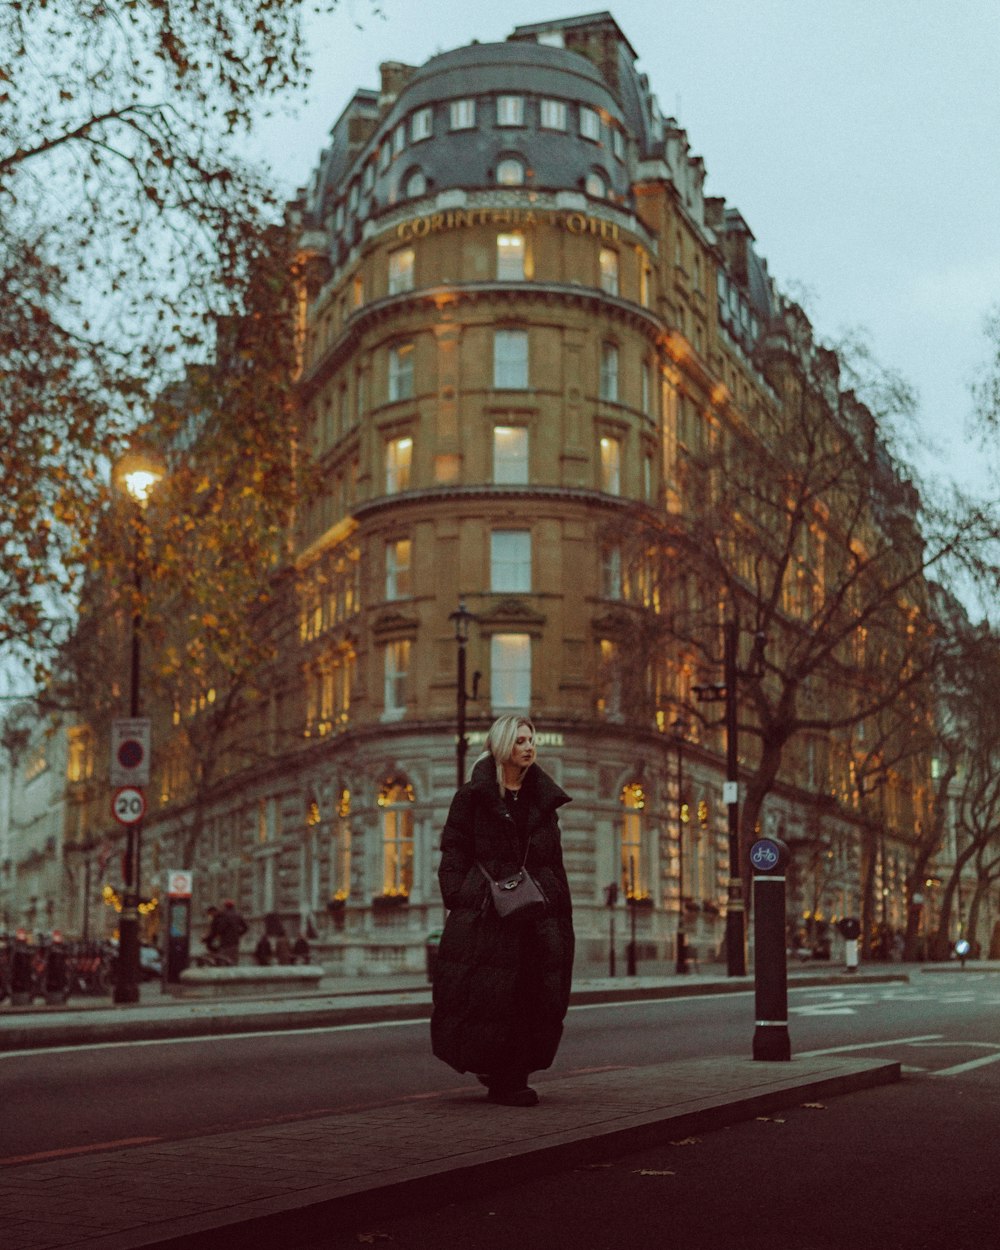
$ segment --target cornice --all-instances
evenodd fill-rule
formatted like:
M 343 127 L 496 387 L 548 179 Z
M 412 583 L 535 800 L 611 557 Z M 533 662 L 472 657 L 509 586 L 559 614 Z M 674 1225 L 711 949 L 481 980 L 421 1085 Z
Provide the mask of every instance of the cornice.
M 434 503 L 454 503 L 462 501 L 508 501 L 522 499 L 526 501 L 583 504 L 591 508 L 601 508 L 617 512 L 628 510 L 634 504 L 633 500 L 588 489 L 539 485 L 507 486 L 491 484 L 422 488 L 378 497 L 354 506 L 352 515 L 360 524 L 385 511 L 396 511 L 403 507 Z

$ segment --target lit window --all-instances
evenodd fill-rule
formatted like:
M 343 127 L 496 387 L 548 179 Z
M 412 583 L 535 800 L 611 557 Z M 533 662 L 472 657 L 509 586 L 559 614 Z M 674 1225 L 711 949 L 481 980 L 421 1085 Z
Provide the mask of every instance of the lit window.
M 498 163 L 497 170 L 497 182 L 502 185 L 523 185 L 525 178 L 525 171 L 522 162 L 515 158 L 505 158 Z
M 406 181 L 405 191 L 408 198 L 416 198 L 425 194 L 427 187 L 427 182 L 426 175 L 419 169 L 410 173 Z
M 559 130 L 567 130 L 567 110 L 565 102 L 544 98 L 541 102 L 540 117 L 540 123 L 543 128 Z
M 601 437 L 600 445 L 601 490 L 607 493 L 616 495 L 620 493 L 621 481 L 621 444 L 619 439 L 611 437 Z
M 391 348 L 389 354 L 388 396 L 390 403 L 413 398 L 414 389 L 413 358 L 413 343 L 406 343 Z
M 522 96 L 498 96 L 497 103 L 497 126 L 519 126 L 523 124 L 524 116 L 524 100 Z
M 494 634 L 491 639 L 491 702 L 493 712 L 527 710 L 531 702 L 531 640 L 528 634 Z
M 392 494 L 409 489 L 413 444 L 412 437 L 400 437 L 389 441 L 386 445 L 386 494 Z
M 414 264 L 415 254 L 413 248 L 402 248 L 389 253 L 388 291 L 390 295 L 412 290 L 414 283 Z
M 502 280 L 522 280 L 525 275 L 525 239 L 523 235 L 518 233 L 497 235 L 497 279 Z
M 411 142 L 417 142 L 431 137 L 433 128 L 432 115 L 432 109 L 428 107 L 417 111 L 411 116 L 410 131 Z
M 650 302 L 651 276 L 651 272 L 649 268 L 646 264 L 642 264 L 640 271 L 640 304 L 645 307 L 648 307 Z
M 385 597 L 387 601 L 408 597 L 411 593 L 411 543 L 409 539 L 403 539 L 386 543 L 386 576 Z
M 594 198 L 606 198 L 607 192 L 606 185 L 603 177 L 598 173 L 592 172 L 587 175 L 585 182 L 585 189 L 587 194 Z
M 618 600 L 622 598 L 622 564 L 621 549 L 617 544 L 604 549 L 602 554 L 601 577 L 601 593 L 604 598 Z
M 359 273 L 354 275 L 352 282 L 352 289 L 353 307 L 358 308 L 362 306 L 364 302 L 364 281 L 362 275 Z
M 406 704 L 407 681 L 410 661 L 410 639 L 390 641 L 385 645 L 384 656 L 384 719 L 397 719 L 405 714 Z
M 604 342 L 601 349 L 600 382 L 600 398 L 605 401 L 618 402 L 619 350 L 615 344 Z
M 473 128 L 475 124 L 475 101 L 471 99 L 463 99 L 450 102 L 450 126 L 452 130 Z
M 649 875 L 648 854 L 643 837 L 643 810 L 645 806 L 645 795 L 639 783 L 631 783 L 622 790 L 621 800 L 623 807 L 620 842 L 621 852 L 621 885 L 627 899 L 649 898 Z
M 528 357 L 528 332 L 521 330 L 496 330 L 494 334 L 494 371 L 493 386 L 498 389 L 524 389 L 528 387 L 529 370 Z
M 599 255 L 600 279 L 601 288 L 606 292 L 613 295 L 618 295 L 619 285 L 619 258 L 616 250 L 609 248 L 601 248 Z
M 506 484 L 519 485 L 528 483 L 528 430 L 523 427 L 495 426 L 494 431 L 493 468 L 493 481 L 497 484 Z
M 384 896 L 408 898 L 412 889 L 413 879 L 414 845 L 413 793 L 412 787 L 404 782 L 396 781 L 382 789 L 378 801 L 383 813 L 383 880 L 382 891 Z
M 585 106 L 580 107 L 580 135 L 594 141 L 600 141 L 600 118 L 598 113 L 594 110 Z
M 495 592 L 527 593 L 531 591 L 531 535 L 529 531 L 514 531 L 498 530 L 491 533 L 490 589 Z
M 621 668 L 619 647 L 615 642 L 605 639 L 600 641 L 600 670 L 598 676 L 598 712 L 609 719 L 620 718 L 622 709 L 621 690 Z

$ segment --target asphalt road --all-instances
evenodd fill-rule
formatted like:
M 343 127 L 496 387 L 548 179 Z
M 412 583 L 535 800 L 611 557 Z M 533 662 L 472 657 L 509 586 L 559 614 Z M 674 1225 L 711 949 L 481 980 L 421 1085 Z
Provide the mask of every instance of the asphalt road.
M 453 1073 L 430 1056 L 426 1021 L 222 1037 L 113 1044 L 0 1054 L 0 1158 L 59 1152 L 140 1137 L 170 1139 L 389 1103 L 470 1086 L 469 1077 Z M 915 1067 L 950 1069 L 975 1059 L 990 1065 L 971 1070 L 1000 1080 L 1000 1037 L 996 1026 L 1000 997 L 1000 974 L 957 972 L 915 975 L 912 983 L 792 990 L 789 997 L 792 1052 L 870 1049 Z M 573 1008 L 557 1064 L 559 1073 L 612 1065 L 639 1065 L 702 1055 L 749 1055 L 753 1032 L 753 995 L 741 994 Z M 545 1073 L 534 1080 L 544 1096 Z

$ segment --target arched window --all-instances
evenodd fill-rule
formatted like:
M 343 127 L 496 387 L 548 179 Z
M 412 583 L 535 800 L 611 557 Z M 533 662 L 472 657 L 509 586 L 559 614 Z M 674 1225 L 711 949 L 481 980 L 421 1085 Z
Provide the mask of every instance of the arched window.
M 496 177 L 499 185 L 515 186 L 524 184 L 525 179 L 525 168 L 523 162 L 515 157 L 507 157 L 498 162 Z
M 382 811 L 383 870 L 382 877 L 382 897 L 408 898 L 412 890 L 414 850 L 413 789 L 409 782 L 398 777 L 385 782 L 379 794 L 378 804 Z
M 585 184 L 585 190 L 588 195 L 595 198 L 607 198 L 607 186 L 604 177 L 596 171 L 592 171 L 586 175 Z
M 650 898 L 648 851 L 643 834 L 643 816 L 646 800 L 643 788 L 638 782 L 631 782 L 623 787 L 621 794 L 622 812 L 620 837 L 622 890 L 628 900 L 644 900 Z
M 408 198 L 417 198 L 425 194 L 427 189 L 427 178 L 423 171 L 419 169 L 415 169 L 408 174 L 405 183 L 405 193 Z

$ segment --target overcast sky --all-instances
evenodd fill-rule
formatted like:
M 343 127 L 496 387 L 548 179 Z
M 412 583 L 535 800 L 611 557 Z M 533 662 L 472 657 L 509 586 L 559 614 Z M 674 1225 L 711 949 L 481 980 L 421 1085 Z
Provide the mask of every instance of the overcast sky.
M 984 486 L 982 458 L 961 444 L 971 404 L 968 386 L 975 368 L 987 358 L 981 320 L 1000 297 L 1000 8 L 997 0 L 619 0 L 608 7 L 637 52 L 664 114 L 677 116 L 707 168 L 706 191 L 740 208 L 781 287 L 801 294 L 819 335 L 829 338 L 850 327 L 866 327 L 878 357 L 917 387 L 926 427 L 936 435 L 956 476 Z M 289 192 L 307 181 L 335 119 L 358 87 L 378 87 L 378 64 L 385 59 L 420 64 L 433 54 L 471 42 L 503 41 L 516 25 L 596 11 L 602 5 L 551 0 L 508 0 L 501 4 L 447 0 L 378 0 L 383 17 L 372 16 L 369 0 L 342 0 L 337 13 L 314 21 L 314 84 L 306 107 L 263 124 L 255 144 Z

